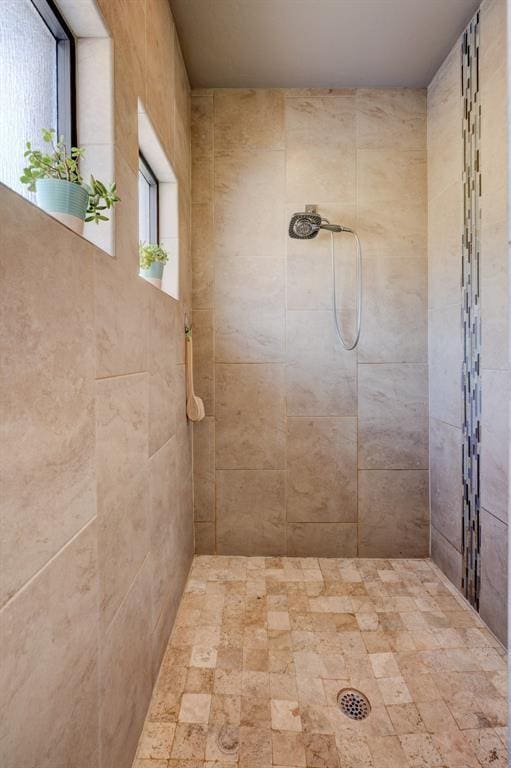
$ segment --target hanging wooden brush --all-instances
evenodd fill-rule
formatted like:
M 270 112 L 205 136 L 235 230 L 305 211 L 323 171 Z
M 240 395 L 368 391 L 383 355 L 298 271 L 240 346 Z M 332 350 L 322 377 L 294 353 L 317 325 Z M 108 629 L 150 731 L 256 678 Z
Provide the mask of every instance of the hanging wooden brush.
M 193 379 L 193 354 L 192 331 L 191 326 L 185 321 L 186 358 L 186 369 L 187 395 L 186 410 L 188 419 L 193 422 L 201 421 L 205 416 L 205 411 L 204 404 L 201 398 L 195 395 Z

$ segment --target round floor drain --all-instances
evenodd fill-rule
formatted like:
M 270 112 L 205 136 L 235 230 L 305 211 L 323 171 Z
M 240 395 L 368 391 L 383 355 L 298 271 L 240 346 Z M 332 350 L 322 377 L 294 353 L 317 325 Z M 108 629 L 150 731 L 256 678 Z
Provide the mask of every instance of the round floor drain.
M 225 754 L 230 755 L 234 754 L 238 751 L 239 741 L 238 730 L 235 726 L 227 725 L 223 725 L 218 734 L 217 743 L 220 751 Z
M 340 709 L 348 718 L 355 720 L 363 720 L 368 716 L 371 710 L 370 704 L 366 696 L 362 693 L 354 689 L 347 688 L 340 691 L 337 698 L 337 702 Z

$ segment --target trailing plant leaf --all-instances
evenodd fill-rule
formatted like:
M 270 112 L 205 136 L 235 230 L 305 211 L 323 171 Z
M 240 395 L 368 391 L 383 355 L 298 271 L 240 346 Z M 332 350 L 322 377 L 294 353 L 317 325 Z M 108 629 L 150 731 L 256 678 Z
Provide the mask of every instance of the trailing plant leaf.
M 169 261 L 169 256 L 165 249 L 161 246 L 157 244 L 145 244 L 141 242 L 139 244 L 139 258 L 140 268 L 147 271 L 153 263 L 158 262 L 165 264 Z
M 51 129 L 42 129 L 41 134 L 44 142 L 51 145 L 51 153 L 46 153 L 37 149 L 33 149 L 31 142 L 27 141 L 24 156 L 28 162 L 20 179 L 22 183 L 26 184 L 30 192 L 35 192 L 37 180 L 50 178 L 64 180 L 84 187 L 89 194 L 86 221 L 93 221 L 97 223 L 101 221 L 108 221 L 108 217 L 102 214 L 101 211 L 109 210 L 120 201 L 114 182 L 108 187 L 91 175 L 90 184 L 85 184 L 79 169 L 79 160 L 84 157 L 85 149 L 80 147 L 72 147 L 68 154 L 63 135 L 55 142 L 55 131 Z

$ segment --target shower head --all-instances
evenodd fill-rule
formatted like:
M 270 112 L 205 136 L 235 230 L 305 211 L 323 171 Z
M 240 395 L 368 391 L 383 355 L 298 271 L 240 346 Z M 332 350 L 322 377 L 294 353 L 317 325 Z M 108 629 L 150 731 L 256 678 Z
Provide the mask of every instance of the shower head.
M 299 212 L 292 215 L 289 226 L 289 234 L 291 238 L 302 239 L 311 239 L 317 236 L 321 228 L 333 232 L 351 231 L 350 229 L 339 225 L 331 224 L 316 213 L 305 211 L 307 212 Z
M 321 227 L 321 218 L 320 214 L 302 212 L 294 213 L 291 218 L 289 226 L 289 234 L 291 238 L 302 239 L 312 239 L 317 235 Z

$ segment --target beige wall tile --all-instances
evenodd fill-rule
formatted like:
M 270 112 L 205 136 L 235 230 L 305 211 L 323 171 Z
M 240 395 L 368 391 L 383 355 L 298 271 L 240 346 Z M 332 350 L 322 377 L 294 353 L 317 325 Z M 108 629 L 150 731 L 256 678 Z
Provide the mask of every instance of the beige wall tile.
M 217 553 L 222 554 L 265 555 L 280 555 L 285 549 L 285 471 L 251 470 L 218 471 L 216 490 L 217 524 Z
M 506 54 L 506 3 L 502 0 L 483 0 L 481 7 L 481 28 L 480 51 L 480 69 L 485 81 L 489 81 L 499 67 L 505 62 Z
M 232 363 L 242 363 L 283 362 L 285 341 L 285 287 L 284 260 L 280 258 L 254 258 L 228 254 L 218 254 L 215 260 L 215 324 L 215 354 L 217 362 Z
M 457 305 L 451 305 L 441 309 L 437 309 L 429 311 L 429 390 L 430 416 L 457 427 L 461 426 L 461 377 L 463 354 L 461 328 L 461 307 Z
M 287 495 L 287 520 L 295 522 L 357 522 L 357 424 L 355 418 L 288 418 L 287 471 L 288 484 Z
M 357 201 L 364 203 L 376 201 L 398 204 L 403 198 L 412 197 L 415 201 L 424 203 L 426 198 L 426 150 L 359 149 L 357 149 Z
M 193 148 L 193 154 L 197 156 L 208 156 L 212 153 L 214 146 L 214 96 L 212 91 L 192 91 L 191 98 L 191 137 Z
M 174 143 L 174 65 L 175 51 L 174 24 L 170 7 L 164 0 L 146 0 L 146 42 L 145 97 L 142 101 L 151 119 L 169 159 L 173 157 Z M 162 72 L 166 72 L 166 76 L 162 77 Z
M 383 258 L 364 258 L 364 303 L 363 326 L 357 360 L 364 363 L 383 363 L 388 362 L 427 363 L 427 263 L 425 259 L 409 258 Z
M 481 430 L 482 438 L 481 445 L 480 490 L 482 506 L 506 524 L 508 519 L 509 448 L 507 419 L 505 417 L 506 406 L 509 402 L 510 388 L 510 374 L 506 371 L 498 371 L 482 370 L 482 389 Z
M 463 156 L 461 127 L 462 123 L 462 110 L 460 68 L 460 52 L 457 42 L 436 74 L 428 88 L 427 104 L 428 190 L 430 197 L 438 194 L 454 182 L 461 184 Z
M 202 421 L 194 424 L 193 431 L 194 494 L 194 517 L 197 522 L 215 521 L 215 417 L 207 417 Z
M 176 302 L 165 293 L 152 287 L 149 310 L 149 347 L 148 351 L 149 363 L 149 457 L 176 433 L 176 352 L 177 321 Z
M 256 259 L 261 256 L 277 255 L 282 253 L 285 233 L 284 210 L 285 155 L 283 151 L 259 149 L 239 149 L 215 153 L 215 254 L 235 254 Z
M 99 768 L 99 757 L 97 749 L 98 725 L 97 700 L 97 586 L 96 525 L 93 520 L 43 568 L 25 589 L 16 595 L 0 614 L 0 635 L 2 639 L 2 663 L 0 667 L 0 761 L 5 768 L 17 768 L 21 765 L 48 766 L 73 763 L 78 768 Z
M 428 443 L 427 370 L 425 365 L 386 364 L 372 365 L 358 365 L 359 427 L 359 468 L 370 469 L 428 469 Z
M 271 149 L 284 149 L 284 97 L 281 90 L 261 89 L 219 89 L 214 91 L 214 116 L 215 150 L 229 150 L 233 148 L 247 147 Z
M 506 525 L 483 509 L 480 516 L 481 532 L 481 573 L 480 612 L 483 619 L 504 644 L 507 640 L 507 580 L 506 576 L 507 572 L 508 554 L 507 550 L 508 532 Z
M 356 228 L 361 241 L 363 258 L 426 258 L 428 253 L 427 242 L 427 210 L 422 199 L 417 200 L 413 195 L 406 195 L 404 199 L 400 200 L 398 205 L 389 205 L 387 201 L 358 199 L 357 207 Z
M 426 89 L 396 88 L 384 89 L 356 89 L 356 142 L 358 148 L 388 148 L 418 150 L 423 150 L 426 143 Z
M 461 591 L 462 581 L 462 571 L 463 565 L 461 553 L 453 547 L 447 539 L 432 525 L 431 532 L 431 558 L 456 587 Z
M 461 551 L 463 519 L 462 474 L 462 436 L 461 429 L 432 418 L 430 422 L 430 465 L 431 523 L 457 550 Z
M 428 470 L 381 471 L 359 470 L 359 557 L 428 557 L 429 550 Z
M 429 274 L 428 297 L 429 308 L 434 309 L 459 303 L 461 292 L 461 279 L 462 247 L 461 234 L 463 230 L 463 189 L 458 179 L 451 184 L 447 186 L 438 194 L 433 190 L 428 203 L 428 270 Z
M 2 496 L 2 548 L 0 572 L 0 604 L 4 603 L 58 551 L 95 513 L 94 418 L 94 394 L 93 263 L 90 245 L 4 187 L 0 187 L 3 254 L 18 252 L 16 269 L 3 265 L 2 333 L 3 367 L 6 374 L 2 390 L 3 431 L 2 446 L 3 491 Z
M 211 415 L 215 413 L 215 340 L 214 336 L 215 328 L 215 316 L 213 310 L 195 310 L 193 314 L 193 353 L 194 387 L 196 395 L 203 400 L 206 414 Z
M 285 467 L 285 408 L 284 365 L 238 365 L 216 364 L 216 465 L 217 469 L 277 469 Z
M 100 657 L 99 683 L 100 687 L 100 749 L 102 764 L 120 766 L 129 765 L 134 755 L 152 690 L 151 623 L 151 570 L 147 558 L 137 574 L 105 637 Z
M 354 99 L 352 95 L 345 95 L 340 97 L 328 98 L 286 98 L 285 106 L 286 126 L 286 165 L 287 185 L 286 196 L 288 201 L 297 200 L 310 201 L 323 200 L 337 200 L 350 203 L 354 203 L 355 193 L 356 159 L 355 154 L 355 116 Z
M 287 523 L 287 555 L 293 557 L 357 557 L 357 525 L 353 523 Z
M 507 318 L 509 275 L 508 261 L 507 224 L 507 193 L 505 185 L 494 187 L 488 179 L 482 204 L 480 267 L 481 285 L 481 312 L 484 329 L 482 365 L 486 368 L 509 369 L 509 324 Z
M 331 241 L 329 232 L 322 232 L 312 240 L 287 239 L 287 309 L 330 309 L 332 305 L 332 286 Z M 340 306 L 353 308 L 355 300 L 355 287 L 356 251 L 353 239 L 349 234 L 336 237 L 334 245 L 337 271 L 337 299 Z M 329 221 L 356 228 L 356 210 L 353 205 L 318 201 L 317 204 L 322 216 Z M 286 224 L 294 213 L 303 209 L 305 203 L 301 200 L 286 205 Z
M 195 522 L 195 550 L 196 554 L 215 554 L 216 549 L 215 540 L 215 523 L 211 522 Z
M 207 309 L 214 307 L 214 272 L 213 245 L 214 232 L 213 227 L 213 205 L 193 203 L 192 210 L 191 248 L 193 271 L 193 292 L 192 297 L 194 309 Z
M 99 579 L 100 585 L 100 621 L 103 634 L 111 622 L 127 592 L 149 549 L 148 526 L 149 502 L 148 439 L 148 374 L 137 374 L 98 381 L 96 385 L 96 432 Z
M 149 460 L 149 490 L 150 496 L 148 522 L 152 572 L 152 628 L 156 624 L 169 599 L 169 593 L 173 588 L 173 575 L 176 565 L 173 559 L 173 541 L 176 537 L 176 527 L 178 515 L 178 501 L 176 467 L 176 437 L 172 436 Z
M 32 556 L 28 530 L 22 533 L 27 573 L 17 564 L 24 581 L 42 568 L 29 590 L 17 594 L 5 610 L 19 606 L 16 624 L 31 630 L 24 660 L 37 658 L 37 669 L 29 670 L 30 686 L 26 686 L 27 665 L 11 667 L 9 682 L 19 710 L 30 719 L 29 740 L 9 729 L 27 752 L 9 754 L 7 762 L 42 765 L 75 762 L 77 767 L 97 768 L 95 719 L 99 710 L 102 728 L 101 747 L 104 765 L 130 766 L 154 676 L 172 626 L 193 550 L 193 520 L 191 474 L 191 429 L 184 418 L 184 345 L 181 337 L 185 310 L 191 312 L 190 205 L 190 103 L 188 82 L 167 0 L 99 1 L 99 6 L 114 36 L 115 177 L 122 200 L 115 215 L 116 241 L 115 258 L 111 258 L 6 189 L 0 228 L 6 237 L 13 216 L 17 246 L 34 259 L 35 295 L 28 269 L 8 270 L 8 278 L 21 280 L 16 292 L 18 306 L 31 307 L 30 315 L 44 331 L 41 340 L 25 318 L 18 325 L 16 360 L 25 361 L 20 349 L 30 355 L 30 371 L 23 376 L 28 387 L 31 375 L 38 375 L 37 393 L 45 387 L 47 403 L 27 395 L 23 386 L 9 386 L 19 395 L 13 412 L 26 415 L 26 424 L 45 425 L 42 435 L 31 435 L 25 423 L 24 432 L 37 455 L 45 459 L 44 478 L 26 445 L 23 454 L 30 463 L 30 480 L 20 497 L 26 500 L 38 477 L 37 501 L 31 500 L 31 529 L 39 542 Z M 180 181 L 180 302 L 172 312 L 170 301 L 138 277 L 137 177 L 138 165 L 137 98 L 143 102 Z M 174 403 L 178 414 L 176 469 L 180 471 L 169 530 L 150 546 L 148 434 L 159 474 L 153 481 L 157 525 L 168 503 L 173 463 L 167 463 Z M 94 376 L 99 377 L 98 417 L 101 434 L 97 446 L 100 519 L 90 536 L 100 553 L 101 591 L 90 584 L 88 565 L 80 548 L 88 528 L 82 528 L 96 512 L 94 450 Z M 101 636 L 101 691 L 97 691 L 95 656 L 88 641 Z M 97 606 L 106 597 L 111 620 L 106 638 L 98 631 L 106 617 Z M 53 391 L 37 361 L 40 355 L 60 391 Z M 178 403 L 170 388 L 170 373 L 177 360 Z M 153 579 L 155 570 L 161 579 L 169 565 L 165 595 Z M 144 386 L 121 395 L 126 381 L 143 381 Z M 33 345 L 19 344 L 20 327 L 28 331 Z M 66 449 L 62 455 L 53 450 L 53 437 Z M 17 644 L 23 644 L 21 630 L 13 629 Z M 24 482 L 19 459 L 16 467 L 18 482 Z M 49 518 L 39 511 L 39 506 L 53 510 Z M 58 413 L 53 413 L 50 400 L 59 403 Z M 43 589 L 34 603 L 32 590 Z M 15 525 L 24 525 L 21 509 Z
M 96 252 L 95 257 L 95 314 L 96 336 L 96 376 L 102 378 L 147 370 L 148 365 L 147 354 L 148 300 L 152 286 L 136 275 L 127 275 L 119 264 L 103 253 Z
M 356 415 L 356 355 L 341 348 L 335 333 L 332 315 L 327 311 L 287 311 L 287 355 L 286 378 L 287 412 L 289 416 L 349 416 Z

